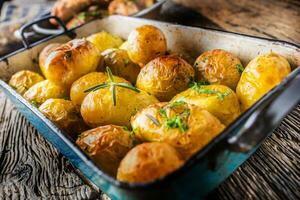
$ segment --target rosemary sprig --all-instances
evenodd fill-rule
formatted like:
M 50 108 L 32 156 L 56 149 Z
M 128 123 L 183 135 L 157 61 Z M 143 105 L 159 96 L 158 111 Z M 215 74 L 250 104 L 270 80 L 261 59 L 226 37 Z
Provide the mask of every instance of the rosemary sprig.
M 94 91 L 105 88 L 110 87 L 110 88 L 112 95 L 112 101 L 114 106 L 116 106 L 116 87 L 120 87 L 124 88 L 129 89 L 138 93 L 140 92 L 140 90 L 130 84 L 126 83 L 116 83 L 114 80 L 114 78 L 111 69 L 108 67 L 106 67 L 106 71 L 108 76 L 108 81 L 104 83 L 99 84 L 87 89 L 87 90 L 84 91 L 85 93 Z

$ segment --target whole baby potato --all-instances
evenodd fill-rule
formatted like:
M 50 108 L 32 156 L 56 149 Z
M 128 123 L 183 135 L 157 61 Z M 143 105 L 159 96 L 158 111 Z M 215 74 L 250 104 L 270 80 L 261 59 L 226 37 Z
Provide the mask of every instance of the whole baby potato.
M 135 141 L 133 136 L 131 132 L 126 128 L 114 125 L 105 125 L 107 126 L 102 126 L 83 132 L 79 137 L 76 142 L 80 147 L 82 149 L 90 156 L 101 169 L 110 175 L 115 177 L 117 173 L 118 165 L 119 167 L 120 162 L 130 149 L 134 147 Z
M 140 65 L 140 67 L 141 67 L 145 66 L 148 62 L 157 57 L 165 54 L 167 50 L 167 45 L 165 37 L 161 30 L 151 25 L 144 25 L 140 27 L 139 27 L 134 30 L 129 34 L 126 46 L 127 51 L 129 56 L 132 61 Z
M 24 93 L 24 98 L 33 104 L 33 105 L 38 106 L 45 102 L 47 99 L 56 98 L 65 98 L 67 95 L 66 89 L 63 87 L 59 85 L 57 85 L 53 83 L 48 80 L 44 80 L 44 81 L 39 82 L 32 86 L 29 90 Z
M 101 57 L 99 50 L 90 42 L 84 39 L 75 39 L 60 46 L 52 51 L 45 60 L 45 64 L 40 66 L 41 69 L 45 77 L 49 80 L 58 85 L 61 85 L 68 88 L 70 87 L 72 83 L 80 77 L 96 70 L 99 64 Z
M 180 101 L 176 102 L 168 103 L 159 103 L 148 106 L 137 113 L 131 120 L 131 125 L 137 138 L 143 142 L 165 142 L 176 148 L 184 160 L 186 160 L 206 145 L 223 130 L 225 126 L 214 116 L 207 111 L 197 106 Z
M 181 101 L 198 106 L 208 111 L 219 119 L 224 125 L 228 125 L 236 119 L 240 114 L 240 105 L 237 97 L 234 91 L 232 91 L 229 87 L 221 85 L 200 85 L 195 83 L 192 87 L 176 95 L 171 101 L 172 102 Z
M 48 118 L 60 128 L 70 135 L 71 137 L 75 139 L 79 133 L 83 132 L 87 128 L 82 119 L 79 112 L 71 101 L 62 99 L 47 99 L 39 108 L 39 110 Z
M 112 124 L 129 127 L 130 123 L 130 117 L 135 114 L 139 110 L 153 103 L 157 103 L 158 101 L 155 97 L 143 91 L 136 92 L 126 88 L 116 86 L 115 91 L 115 99 L 116 105 L 114 105 L 112 87 L 109 87 L 103 88 L 96 91 L 90 92 L 84 99 L 81 106 L 81 114 L 85 122 L 91 127 L 95 127 L 108 124 Z M 122 83 L 128 83 L 124 78 Z
M 243 69 L 241 62 L 237 57 L 230 53 L 224 50 L 216 49 L 217 50 L 207 51 L 201 54 L 196 60 L 194 65 L 198 72 L 198 79 L 207 81 L 211 84 L 216 84 L 225 85 L 229 87 L 233 90 L 235 90 Z
M 104 58 L 104 66 L 109 66 L 111 70 L 114 75 L 122 77 L 129 81 L 133 84 L 135 84 L 138 75 L 140 71 L 140 67 L 136 64 L 132 62 L 128 56 L 127 52 L 126 50 L 118 49 L 108 49 L 101 53 Z
M 272 52 L 257 57 L 252 60 L 247 66 L 242 74 L 241 78 L 236 89 L 237 95 L 241 103 L 243 112 L 250 107 L 265 94 L 278 84 L 291 72 L 291 68 L 287 60 L 282 56 Z
M 88 93 L 89 92 L 84 92 L 88 89 L 98 84 L 99 84 L 103 83 L 107 81 L 108 77 L 105 73 L 101 72 L 92 72 L 90 73 L 85 75 L 81 77 L 72 84 L 70 91 L 70 98 L 74 104 L 79 108 L 83 100 Z
M 95 34 L 93 34 L 88 37 L 87 36 L 87 40 L 94 44 L 98 49 L 101 53 L 102 52 L 107 49 L 112 48 L 118 48 L 123 42 L 122 38 L 119 37 L 111 34 L 107 32 L 103 31 L 100 32 Z
M 122 161 L 118 169 L 117 178 L 118 180 L 126 182 L 139 183 L 149 182 L 167 175 L 171 173 L 180 167 L 183 163 L 175 149 L 171 146 L 165 143 L 152 142 L 154 143 L 147 143 L 141 144 L 135 147 L 129 151 Z
M 178 93 L 187 89 L 190 82 L 194 77 L 194 71 L 193 67 L 184 60 L 178 56 L 172 55 L 168 56 L 162 56 L 155 59 L 151 61 L 142 69 L 137 78 L 136 86 L 141 89 L 152 94 L 157 97 L 161 101 L 168 101 Z
M 9 82 L 9 85 L 15 89 L 16 91 L 22 95 L 32 86 L 35 84 L 44 80 L 44 78 L 38 74 L 38 73 L 27 70 L 23 70 L 14 74 L 11 78 Z
M 40 53 L 39 56 L 39 65 L 41 69 L 44 65 L 45 66 L 46 59 L 48 58 L 49 54 L 57 48 L 63 44 L 59 43 L 52 43 L 50 44 L 49 44 L 45 47 L 43 49 Z

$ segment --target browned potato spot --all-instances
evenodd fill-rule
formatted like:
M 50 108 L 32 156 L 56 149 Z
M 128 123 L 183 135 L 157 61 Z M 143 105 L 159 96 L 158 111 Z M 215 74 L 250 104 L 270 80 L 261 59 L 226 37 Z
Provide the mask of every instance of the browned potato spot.
M 151 60 L 157 57 L 165 54 L 167 50 L 167 45 L 165 37 L 163 33 L 157 28 L 151 25 L 145 25 L 139 27 L 132 31 L 128 37 L 128 39 L 126 47 L 129 56 L 132 61 L 138 64 L 142 67 L 148 63 Z
M 165 142 L 176 148 L 184 160 L 186 160 L 206 145 L 223 130 L 225 126 L 214 116 L 210 113 L 197 106 L 178 101 L 179 102 L 165 103 L 159 103 L 146 107 L 136 114 L 131 120 L 131 125 L 138 139 L 145 142 Z
M 43 73 L 46 78 L 56 84 L 69 88 L 74 81 L 80 77 L 86 74 L 94 71 L 97 69 L 101 56 L 99 50 L 91 43 L 84 39 L 76 39 L 60 46 L 50 53 L 46 59 L 45 64 L 40 66 Z
M 183 163 L 180 159 L 178 154 L 175 149 L 171 146 L 165 143 L 159 143 L 155 142 L 153 143 L 147 143 L 141 144 L 132 149 L 128 153 L 122 161 L 118 169 L 117 179 L 121 181 L 139 183 L 152 181 L 159 178 L 167 175 L 179 168 Z
M 194 65 L 198 72 L 198 76 L 197 74 L 199 80 L 205 80 L 212 84 L 216 84 L 225 85 L 229 87 L 234 91 L 240 78 L 241 74 L 243 70 L 243 66 L 238 58 L 232 54 L 226 51 L 219 49 L 215 49 L 217 50 L 207 51 L 201 54 L 197 59 Z
M 45 63 L 47 58 L 48 58 L 49 54 L 57 48 L 63 44 L 60 43 L 53 43 L 49 44 L 45 47 L 43 49 L 40 53 L 39 56 L 39 64 L 40 68 L 44 68 Z
M 108 49 L 101 53 L 103 54 L 104 60 L 104 66 L 109 66 L 111 70 L 114 75 L 122 77 L 129 81 L 133 84 L 135 84 L 138 75 L 140 71 L 140 67 L 136 64 L 131 61 L 127 54 L 126 50 L 118 49 Z
M 9 85 L 15 89 L 16 91 L 22 95 L 31 87 L 35 84 L 44 80 L 44 78 L 37 73 L 27 70 L 23 70 L 14 74 L 11 78 L 9 82 Z
M 194 76 L 194 71 L 193 67 L 184 60 L 178 56 L 173 55 L 169 56 L 162 56 L 155 59 L 151 61 L 143 68 L 138 76 L 136 85 L 139 88 L 154 95 L 161 101 L 168 101 L 174 96 L 178 93 L 187 89 L 190 82 Z
M 39 82 L 32 86 L 29 90 L 24 93 L 24 98 L 34 105 L 37 106 L 41 105 L 43 103 L 48 99 L 55 98 L 65 98 L 67 95 L 66 89 L 63 87 L 59 85 L 57 85 L 53 83 L 48 80 L 44 80 L 44 81 Z
M 120 162 L 129 150 L 133 147 L 135 142 L 134 137 L 128 129 L 119 126 L 113 125 L 105 125 L 107 126 L 102 126 L 83 132 L 79 137 L 76 142 L 80 147 L 82 149 L 93 159 L 100 168 L 110 175 L 115 177 L 117 172 L 118 167 Z
M 62 99 L 49 99 L 43 103 L 39 108 L 39 109 L 42 113 L 59 127 L 66 132 L 73 138 L 75 139 L 76 138 L 78 134 L 87 129 L 87 128 L 82 119 L 79 112 L 71 101 Z
M 252 105 L 265 94 L 278 84 L 291 72 L 291 68 L 287 60 L 283 57 L 273 52 L 267 54 L 261 55 L 253 59 L 247 66 L 242 74 L 241 78 L 236 89 L 238 98 L 241 102 L 243 111 L 247 110 Z

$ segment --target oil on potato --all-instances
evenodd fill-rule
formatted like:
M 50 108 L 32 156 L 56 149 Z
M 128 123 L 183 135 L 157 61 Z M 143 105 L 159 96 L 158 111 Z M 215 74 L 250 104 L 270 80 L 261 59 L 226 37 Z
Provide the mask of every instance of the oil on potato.
M 129 56 L 132 61 L 140 65 L 140 67 L 141 67 L 145 66 L 148 62 L 157 57 L 165 54 L 167 50 L 167 45 L 165 37 L 161 30 L 151 25 L 145 25 L 139 27 L 134 30 L 129 34 L 126 46 L 127 51 Z
M 238 84 L 236 92 L 239 99 L 242 105 L 242 110 L 244 111 L 248 109 L 252 105 L 260 98 L 278 84 L 291 72 L 291 68 L 287 60 L 283 57 L 275 53 L 271 52 L 257 57 L 252 60 L 247 66 L 242 74 L 241 78 Z
M 107 49 L 112 48 L 118 48 L 123 42 L 123 41 L 120 37 L 116 36 L 104 31 L 101 31 L 101 32 L 94 34 L 93 34 L 88 37 L 87 36 L 87 40 L 94 44 L 98 49 L 101 53 L 102 52 Z
M 208 111 L 219 119 L 224 125 L 228 125 L 237 118 L 240 114 L 240 105 L 237 97 L 234 91 L 232 91 L 229 87 L 221 85 L 200 85 L 196 83 L 191 87 L 187 90 L 180 93 L 173 98 L 171 102 L 181 101 L 198 106 Z
M 87 129 L 87 127 L 84 123 L 81 117 L 79 112 L 71 101 L 62 99 L 47 99 L 39 108 L 39 110 L 48 118 L 53 122 L 60 128 L 70 135 L 71 137 L 75 139 L 78 135 L 80 133 Z
M 29 90 L 24 93 L 24 98 L 33 104 L 33 105 L 38 106 L 43 103 L 48 99 L 53 98 L 65 98 L 67 95 L 66 89 L 63 87 L 59 85 L 57 85 L 53 83 L 48 80 L 44 80 L 44 81 L 39 82 L 32 86 Z
M 81 113 L 85 122 L 92 127 L 96 127 L 101 125 L 112 124 L 129 127 L 130 123 L 130 117 L 135 114 L 139 110 L 153 103 L 157 103 L 158 101 L 155 97 L 143 91 L 136 92 L 126 88 L 117 86 L 115 88 L 115 100 L 116 104 L 114 106 L 112 85 L 108 87 L 103 88 L 96 91 L 90 92 L 84 99 L 81 106 Z M 128 83 L 124 78 L 122 82 L 128 84 Z M 118 77 L 121 81 L 123 79 Z
M 141 144 L 131 149 L 122 161 L 118 169 L 117 179 L 121 181 L 135 183 L 142 183 L 152 181 L 167 175 L 179 168 L 183 163 L 175 149 L 171 146 L 165 143 L 152 142 L 154 143 L 147 143 Z
M 187 89 L 190 82 L 194 77 L 194 71 L 193 67 L 184 60 L 178 56 L 171 55 L 169 56 L 162 56 L 155 59 L 151 61 L 143 68 L 138 76 L 136 84 L 138 88 L 150 93 L 157 97 L 161 101 L 168 101 L 174 96 L 178 93 Z
M 212 84 L 216 84 L 225 85 L 229 87 L 233 90 L 235 90 L 243 69 L 241 62 L 237 57 L 230 53 L 226 51 L 219 49 L 215 49 L 217 50 L 207 51 L 201 54 L 196 60 L 194 65 L 197 70 L 198 74 L 198 80 L 205 80 Z
M 114 125 L 105 125 L 107 126 L 102 126 L 83 132 L 79 137 L 76 142 L 80 147 L 82 149 L 89 155 L 102 170 L 110 175 L 115 177 L 117 172 L 118 167 L 120 162 L 130 149 L 134 146 L 135 142 L 134 137 L 130 131 L 126 128 Z
M 45 60 L 45 64 L 40 66 L 41 69 L 45 77 L 49 80 L 58 85 L 62 85 L 64 87 L 69 88 L 73 82 L 83 75 L 87 74 L 96 70 L 99 64 L 101 57 L 99 50 L 90 42 L 84 39 L 74 39 L 69 42 L 62 45 L 52 51 Z
M 223 130 L 225 126 L 214 116 L 207 111 L 197 106 L 180 101 L 176 102 L 168 103 L 158 103 L 147 107 L 138 112 L 131 120 L 131 125 L 138 139 L 144 142 L 165 142 L 176 148 L 184 160 L 186 160 L 195 153 L 206 145 Z
M 44 78 L 40 75 L 38 73 L 27 70 L 21 70 L 13 75 L 10 80 L 9 83 L 9 85 L 15 89 L 16 91 L 22 95 L 31 87 L 35 84 L 44 80 Z
M 136 64 L 131 61 L 126 51 L 121 49 L 108 49 L 101 53 L 104 59 L 104 66 L 109 66 L 113 74 L 120 77 L 124 78 L 129 81 L 133 84 L 135 84 L 138 75 L 140 71 L 140 67 Z

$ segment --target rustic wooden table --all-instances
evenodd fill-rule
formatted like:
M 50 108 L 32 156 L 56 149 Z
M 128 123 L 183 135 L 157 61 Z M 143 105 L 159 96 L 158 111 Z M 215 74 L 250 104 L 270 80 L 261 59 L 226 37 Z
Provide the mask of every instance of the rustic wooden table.
M 42 137 L 38 133 L 19 113 L 0 90 L 0 199 L 103 199 L 107 198 L 84 183 L 74 172 L 64 157 Z M 266 140 L 256 153 L 219 187 L 213 193 L 210 197 L 216 199 L 300 199 L 300 105 L 298 105 L 283 121 L 270 137 Z M 198 14 L 191 12 L 187 13 L 181 8 L 170 3 L 164 7 L 164 15 L 162 19 L 170 21 L 177 21 L 194 25 L 199 25 L 232 31 L 261 36 L 282 39 L 300 44 L 300 0 L 294 0 L 237 0 L 233 1 L 227 0 L 203 0 L 199 1 L 175 0 L 197 10 Z M 189 20 L 185 18 L 193 16 Z M 168 9 L 172 7 L 177 9 Z

